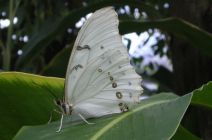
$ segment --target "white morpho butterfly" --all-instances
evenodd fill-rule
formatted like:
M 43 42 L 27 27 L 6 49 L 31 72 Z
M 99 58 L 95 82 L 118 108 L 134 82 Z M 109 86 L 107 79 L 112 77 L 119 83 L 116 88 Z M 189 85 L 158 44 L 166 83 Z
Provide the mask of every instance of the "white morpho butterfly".
M 112 7 L 107 7 L 96 11 L 89 19 L 88 19 L 79 32 L 70 57 L 67 69 L 65 81 L 65 96 L 63 101 L 59 103 L 65 115 L 70 115 L 77 116 L 87 122 L 85 118 L 93 118 L 111 114 L 125 112 L 132 108 L 135 104 L 139 103 L 139 97 L 142 92 L 141 81 L 141 77 L 135 72 L 134 68 L 130 65 L 130 61 L 128 55 L 127 50 L 122 43 L 121 37 L 118 30 L 118 16 Z M 58 131 L 60 131 L 62 126 L 63 115 L 62 115 L 60 127 Z

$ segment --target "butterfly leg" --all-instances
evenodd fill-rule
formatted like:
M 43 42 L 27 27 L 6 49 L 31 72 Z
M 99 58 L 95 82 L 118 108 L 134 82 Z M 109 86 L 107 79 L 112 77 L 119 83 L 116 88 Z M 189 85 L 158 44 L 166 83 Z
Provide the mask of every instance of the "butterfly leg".
M 64 117 L 62 112 L 59 111 L 55 109 L 54 111 L 59 114 L 61 114 L 60 124 L 59 129 L 55 132 L 60 132 L 62 128 L 63 121 L 63 117 Z M 51 118 L 50 119 L 52 118 L 52 112 L 51 114 Z
M 55 112 L 59 114 L 63 114 L 64 113 L 59 111 L 55 109 L 52 111 L 51 112 L 50 117 L 48 122 L 47 123 L 47 124 L 51 123 L 52 118 L 53 114 L 53 112 Z
M 64 117 L 62 113 L 60 123 L 59 129 L 55 132 L 60 132 L 62 128 L 63 121 L 63 117 Z
M 91 123 L 86 120 L 81 114 L 78 114 L 81 119 L 88 124 L 94 124 L 96 123 Z

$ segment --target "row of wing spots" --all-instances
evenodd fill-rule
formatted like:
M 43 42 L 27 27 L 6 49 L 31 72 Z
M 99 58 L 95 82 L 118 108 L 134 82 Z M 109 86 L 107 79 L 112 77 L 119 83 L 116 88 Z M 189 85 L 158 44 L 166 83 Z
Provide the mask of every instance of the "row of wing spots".
M 82 27 L 79 32 L 76 40 L 74 46 L 79 45 L 79 42 L 82 42 L 82 39 L 87 36 L 86 32 L 87 33 L 89 34 L 90 33 L 86 31 L 89 30 L 91 25 L 92 25 L 94 21 L 100 21 L 102 20 L 101 17 L 104 17 L 106 12 L 108 12 L 111 14 L 109 15 L 114 15 L 114 16 L 116 15 L 115 11 L 110 8 L 107 8 L 107 9 L 100 11 L 96 11 L 85 23 Z M 118 23 L 118 19 L 116 19 L 117 24 Z M 74 48 L 73 49 L 74 51 Z
M 129 69 L 127 70 L 125 70 L 119 73 L 114 73 L 108 72 L 101 75 L 95 79 L 91 82 L 90 81 L 90 85 L 95 85 L 99 83 L 100 82 L 104 82 L 109 81 L 110 83 L 111 81 L 112 87 L 115 82 L 113 82 L 117 80 L 124 75 L 123 74 L 123 73 L 128 72 L 129 70 L 129 72 L 133 70 Z
M 92 20 L 89 24 L 87 30 L 86 28 L 86 33 L 89 33 L 85 36 L 86 35 L 82 35 L 80 42 L 87 42 L 94 37 L 94 39 L 96 35 L 101 34 L 106 31 L 108 32 L 109 30 L 109 32 L 114 31 L 117 33 L 118 33 L 118 23 L 115 19 L 114 15 L 107 15 L 109 16 L 104 16 L 100 17 L 97 19 Z
M 92 98 L 93 99 L 89 99 L 84 101 L 79 104 L 75 104 L 77 105 L 73 106 L 74 110 L 76 110 L 78 112 L 82 112 L 82 116 L 86 117 L 84 118 L 97 117 L 102 116 L 110 114 L 119 113 L 121 112 L 119 108 L 118 103 L 111 100 L 104 100 Z
M 139 76 L 137 79 L 129 79 L 131 78 L 122 80 L 116 79 L 112 79 L 115 81 L 111 82 L 109 78 L 105 78 L 100 80 L 101 81 L 96 81 L 96 83 L 94 83 L 90 84 L 87 88 L 87 90 L 91 89 L 95 89 L 97 87 L 101 86 L 101 83 L 109 83 L 108 86 L 107 86 L 103 89 L 101 89 L 101 91 L 105 91 L 105 90 L 109 91 L 120 90 L 125 90 L 135 92 L 135 91 L 137 92 L 138 91 L 140 96 L 141 92 L 142 94 L 142 89 L 141 84 L 140 86 L 141 80 Z M 117 84 L 116 85 L 114 88 L 113 82 Z
M 131 86 L 136 85 L 141 86 L 141 80 L 138 76 L 137 78 L 125 78 L 127 79 L 119 78 L 113 79 L 111 80 L 110 78 L 110 83 L 112 83 L 105 88 L 116 88 L 121 85 Z M 100 83 L 104 82 L 108 82 L 109 80 L 109 78 L 105 78 L 103 79 L 102 79 L 99 81 L 98 82 L 89 84 L 88 88 L 94 86 L 98 85 Z
M 138 77 L 128 77 L 130 76 L 121 77 L 121 75 L 116 75 L 114 76 L 104 77 L 101 79 L 97 80 L 93 82 L 90 82 L 89 86 L 97 85 L 97 84 L 105 82 L 110 81 L 113 88 L 113 83 L 116 83 L 116 86 L 122 84 L 128 84 L 129 86 L 134 85 L 141 85 L 141 78 L 137 76 Z M 116 88 L 115 86 L 114 88 Z
M 120 45 L 120 41 L 119 41 L 114 38 L 118 38 L 117 37 L 117 36 L 113 38 L 115 39 L 108 38 L 104 40 L 102 41 L 104 42 L 99 42 L 93 45 L 95 46 L 97 46 L 93 48 L 91 52 L 91 57 L 89 59 L 90 62 L 91 60 L 95 59 L 103 54 L 104 54 L 105 51 L 111 50 L 111 51 L 113 50 L 114 51 L 118 50 L 124 55 L 128 56 L 126 48 L 124 48 L 124 47 L 121 43 Z M 102 59 L 104 59 L 103 55 L 101 58 Z
M 94 97 L 95 99 L 106 100 L 111 100 L 117 102 L 133 103 L 135 103 L 139 102 L 140 93 L 138 91 L 134 92 L 134 93 L 128 90 L 115 90 L 113 91 L 101 91 L 100 94 L 99 94 Z

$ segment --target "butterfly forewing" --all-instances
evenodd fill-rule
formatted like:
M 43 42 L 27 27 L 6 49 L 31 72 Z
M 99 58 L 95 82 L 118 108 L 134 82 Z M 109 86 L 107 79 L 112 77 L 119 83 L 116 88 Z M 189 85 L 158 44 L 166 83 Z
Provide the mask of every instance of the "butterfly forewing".
M 73 113 L 78 113 L 82 114 L 85 118 L 102 116 L 104 115 L 128 111 L 132 106 L 139 102 L 139 97 L 142 90 L 140 85 L 141 77 L 136 74 L 133 68 L 130 64 L 127 51 L 123 45 L 118 30 L 118 18 L 116 13 L 112 7 L 108 7 L 99 10 L 94 13 L 87 21 L 83 26 L 80 31 L 75 42 L 69 62 L 66 75 L 65 88 L 65 102 L 73 105 Z

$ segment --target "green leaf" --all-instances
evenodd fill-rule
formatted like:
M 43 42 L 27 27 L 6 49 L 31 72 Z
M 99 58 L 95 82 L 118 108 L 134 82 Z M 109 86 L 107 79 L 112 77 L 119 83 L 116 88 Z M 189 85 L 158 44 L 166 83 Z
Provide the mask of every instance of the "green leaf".
M 193 94 L 192 103 L 191 101 L 192 105 L 194 105 L 206 107 L 212 109 L 212 83 L 211 81 L 209 82 L 198 89 L 197 89 L 192 92 Z
M 8 140 L 12 138 L 23 125 L 35 125 L 47 123 L 50 118 L 50 115 L 53 110 L 57 108 L 54 103 L 53 100 L 62 96 L 63 90 L 64 80 L 59 78 L 45 77 L 41 76 L 15 72 L 2 72 L 0 75 L 0 134 L 1 140 Z M 55 114 L 54 119 L 58 118 Z
M 131 139 L 140 140 L 138 139 L 147 140 L 162 140 L 171 138 L 174 134 L 191 100 L 192 94 L 189 94 L 182 97 L 177 97 L 172 94 L 163 94 L 155 95 L 146 100 L 143 100 L 138 107 L 129 112 L 118 115 L 115 115 L 111 117 L 104 117 L 97 119 L 91 119 L 88 121 L 96 123 L 92 125 L 89 125 L 83 122 L 78 124 L 68 123 L 67 122 L 70 118 L 66 118 L 63 127 L 62 131 L 59 133 L 54 132 L 58 129 L 59 122 L 55 122 L 47 125 L 33 126 L 26 126 L 21 129 L 17 134 L 14 139 L 15 140 L 50 140 L 48 139 L 55 140 L 78 139 L 76 140 L 85 139 L 92 139 L 90 140 L 103 139 L 107 140 L 110 139 L 120 139 L 127 140 Z
M 23 53 L 20 57 L 17 62 L 17 69 L 22 69 L 28 64 L 36 57 L 40 54 L 40 53 L 49 43 L 55 39 L 55 36 L 62 34 L 67 29 L 70 27 L 74 27 L 75 23 L 82 17 L 89 13 L 94 12 L 94 11 L 103 7 L 114 5 L 119 6 L 123 6 L 128 5 L 132 7 L 136 7 L 143 11 L 144 11 L 151 17 L 156 18 L 154 17 L 159 17 L 157 10 L 156 10 L 151 6 L 142 2 L 138 2 L 129 0 L 118 1 L 120 0 L 105 0 L 103 1 L 94 3 L 85 7 L 74 10 L 67 14 L 66 16 L 62 17 L 55 17 L 48 20 L 42 25 L 39 31 L 35 32 L 32 36 L 29 41 L 23 49 Z
M 171 140 L 202 140 L 190 132 L 182 126 L 180 125 L 178 128 L 177 132 L 175 134 L 172 138 Z
M 166 31 L 172 33 L 177 36 L 187 41 L 191 44 L 199 49 L 204 53 L 210 56 L 212 56 L 212 35 L 196 26 L 181 19 L 177 18 L 166 18 L 168 19 L 164 19 L 155 21 L 145 21 L 147 22 L 141 21 L 143 22 L 135 21 L 121 21 L 120 26 L 120 30 L 121 34 L 125 34 L 131 32 L 141 32 L 145 31 L 150 28 L 158 28 L 164 31 Z

